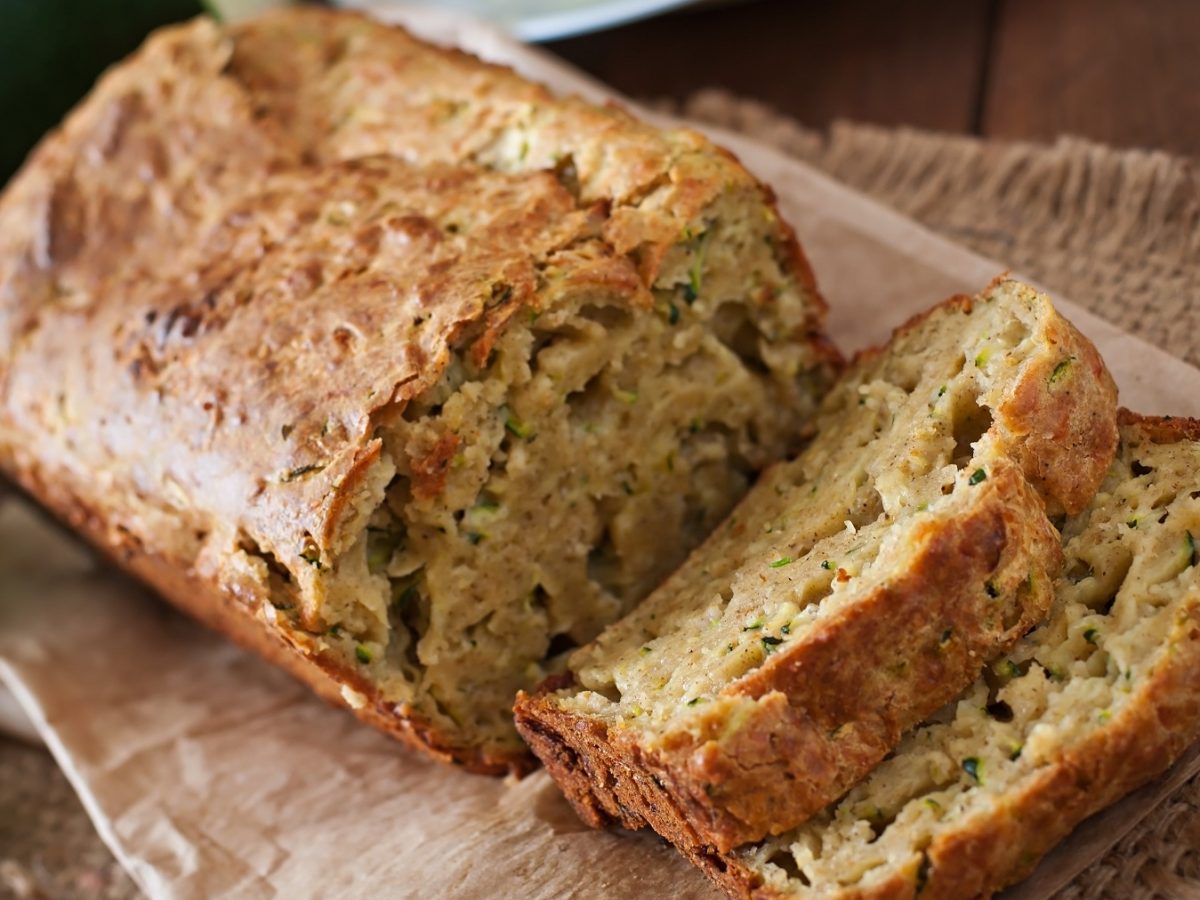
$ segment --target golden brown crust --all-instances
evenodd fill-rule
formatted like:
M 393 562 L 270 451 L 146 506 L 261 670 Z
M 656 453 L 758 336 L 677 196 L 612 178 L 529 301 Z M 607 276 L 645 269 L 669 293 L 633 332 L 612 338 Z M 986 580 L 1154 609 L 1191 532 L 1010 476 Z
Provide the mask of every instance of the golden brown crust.
M 1005 431 L 1004 438 L 1030 479 L 1049 500 L 1055 502 L 1071 516 L 1085 509 L 1113 459 L 1119 440 L 1115 414 L 1117 389 L 1096 348 L 1069 321 L 1059 318 L 1053 322 L 1045 340 L 1061 349 L 1062 360 L 1045 356 L 996 411 L 996 421 Z M 1063 465 L 1064 456 L 1069 456 L 1071 464 Z
M 1153 671 L 1140 701 L 1127 707 L 1108 726 L 1043 769 L 1017 794 L 1004 798 L 1003 808 L 977 816 L 936 840 L 928 850 L 930 865 L 922 897 L 949 898 L 990 895 L 1030 874 L 1041 857 L 1068 835 L 1080 822 L 1163 773 L 1200 735 L 1200 601 L 1197 597 L 1175 623 L 1168 640 L 1173 649 Z M 1148 417 L 1121 410 L 1122 427 L 1135 428 L 1156 444 L 1200 440 L 1200 420 L 1175 417 Z
M 732 738 L 672 748 L 666 765 L 696 819 L 706 813 L 713 823 L 707 838 L 723 851 L 761 836 L 761 823 L 770 823 L 775 834 L 809 817 L 849 788 L 894 746 L 903 731 L 949 701 L 978 672 L 979 662 L 1005 650 L 1046 615 L 1052 596 L 1051 579 L 1062 563 L 1058 536 L 1042 514 L 1041 501 L 1016 469 L 996 469 L 989 474 L 987 495 L 977 509 L 948 528 L 932 524 L 917 540 L 926 542 L 902 577 L 822 628 L 815 637 L 776 657 L 729 688 L 729 694 L 752 697 L 757 704 Z
M 1003 797 L 990 809 L 976 815 L 934 841 L 927 851 L 928 865 L 922 873 L 920 890 L 915 876 L 899 872 L 869 889 L 849 889 L 835 895 L 840 900 L 885 900 L 920 897 L 947 900 L 990 897 L 1029 875 L 1043 857 L 1083 821 L 1164 772 L 1200 735 L 1200 604 L 1194 604 L 1176 627 L 1172 641 L 1177 650 L 1152 674 L 1146 702 L 1131 706 L 1094 740 L 1075 748 L 1042 769 L 1018 792 Z M 746 896 L 740 885 L 758 886 L 757 874 L 731 854 L 724 859 L 728 871 L 718 883 L 734 896 Z M 1160 442 L 1169 442 L 1166 431 L 1159 431 Z
M 96 287 L 87 325 L 30 328 L 23 336 L 20 363 L 6 370 L 6 415 L 10 423 L 45 423 L 40 441 L 23 441 L 6 463 L 10 473 L 122 563 L 182 608 L 283 666 L 332 702 L 349 705 L 338 684 L 357 691 L 356 715 L 438 758 L 488 772 L 529 769 L 531 760 L 520 748 L 501 758 L 485 751 L 453 746 L 414 710 L 385 703 L 361 674 L 315 654 L 302 633 L 285 642 L 285 627 L 273 634 L 260 617 L 273 599 L 251 584 L 239 598 L 220 556 L 241 541 L 255 555 L 284 562 L 314 551 L 330 559 L 346 510 L 381 451 L 374 421 L 436 378 L 457 335 L 476 321 L 484 325 L 476 342 L 488 341 L 500 322 L 533 297 L 536 257 L 585 235 L 586 218 L 574 213 L 570 198 L 549 174 L 533 174 L 492 192 L 486 173 L 444 169 L 432 183 L 429 174 L 383 158 L 331 166 L 319 172 L 269 177 L 262 192 L 238 203 L 197 252 L 197 270 L 140 291 L 128 283 Z M 425 237 L 432 220 L 467 197 L 484 198 L 495 217 L 495 243 L 480 230 L 454 250 L 442 236 Z M 424 191 L 427 215 L 330 222 L 320 214 L 330 195 L 382 212 L 394 196 L 419 209 Z M 119 408 L 120 416 L 72 415 L 70 422 L 55 422 L 55 397 L 45 395 L 39 359 L 72 358 L 59 384 L 74 410 Z M 37 459 L 52 460 L 62 452 L 54 427 L 65 427 L 75 449 L 70 467 L 46 478 L 32 476 Z M 190 516 L 196 544 L 175 545 L 178 526 L 147 535 L 145 515 Z M 293 290 L 277 292 L 278 313 L 258 307 L 246 318 L 244 300 L 264 284 L 285 283 Z M 309 373 L 325 370 L 343 353 L 356 353 L 358 365 L 338 368 L 323 397 L 312 389 Z M 142 452 L 111 453 L 157 434 L 165 441 L 152 476 Z M 91 471 L 106 471 L 110 478 L 138 501 L 96 495 Z M 442 446 L 418 473 L 417 488 L 436 482 L 448 448 Z M 504 303 L 491 304 L 485 282 L 506 284 Z M 632 278 L 600 269 L 587 277 L 629 284 Z M 245 425 L 256 410 L 270 418 L 254 432 Z M 403 249 L 399 255 L 379 254 L 378 245 L 389 240 Z M 181 508 L 171 490 L 206 502 Z M 301 610 L 305 629 L 322 628 L 309 609 Z M 314 260 L 308 268 L 293 259 L 293 244 Z M 415 300 L 406 310 L 392 299 L 406 289 Z M 116 335 L 116 346 L 90 340 L 92 333 Z M 20 297 L 28 294 L 17 277 L 5 284 Z M 338 244 L 341 232 L 360 228 L 350 244 Z M 462 298 L 461 304 L 427 302 L 433 296 Z M 311 280 L 297 287 L 295 272 L 312 272 Z M 272 229 L 291 240 L 268 240 Z M 608 269 L 629 268 L 610 258 Z M 504 217 L 506 193 L 513 213 Z
M 633 253 L 643 262 L 642 278 L 652 282 L 662 256 L 719 192 L 738 185 L 757 190 L 770 213 L 778 218 L 775 196 L 768 187 L 755 183 L 733 154 L 687 129 L 663 131 L 641 123 L 617 104 L 593 105 L 574 97 L 556 97 L 541 85 L 524 80 L 507 67 L 486 63 L 458 50 L 437 48 L 357 14 L 306 7 L 274 11 L 232 27 L 231 74 L 249 89 L 258 104 L 316 159 L 341 159 L 387 152 L 420 163 L 507 158 L 509 138 L 516 138 L 515 160 L 523 169 L 566 169 L 583 206 L 599 201 L 612 205 L 604 233 L 618 254 Z M 802 286 L 815 293 L 813 274 L 791 228 L 780 221 L 777 248 L 785 266 Z
M 1140 435 L 1154 443 L 1169 444 L 1184 441 L 1200 442 L 1200 419 L 1174 416 L 1146 416 L 1122 407 L 1118 412 L 1119 422 L 1122 428 L 1136 428 Z
M 168 504 L 167 491 L 181 492 L 199 531 L 238 528 L 266 552 L 287 564 L 316 547 L 324 565 L 332 558 L 347 507 L 380 452 L 376 423 L 436 381 L 460 335 L 475 327 L 481 343 L 535 295 L 538 263 L 571 242 L 587 240 L 588 222 L 548 173 L 500 179 L 477 170 L 410 168 L 395 160 L 379 158 L 268 177 L 260 190 L 235 202 L 197 248 L 184 248 L 180 272 L 151 283 L 119 279 L 93 286 L 83 313 L 41 309 L 6 374 L 5 415 L 22 429 L 42 425 L 38 450 L 49 458 L 63 452 L 55 429 L 66 433 L 72 466 L 107 471 L 119 483 L 141 483 L 148 504 Z M 490 221 L 478 223 L 470 238 L 442 233 L 441 223 L 479 202 L 487 203 Z M 69 409 L 60 416 L 44 387 L 40 360 L 71 359 L 56 386 Z M 164 449 L 152 469 L 139 442 L 157 433 Z M 36 286 L 17 276 L 4 285 L 18 297 L 32 297 Z M 66 265 L 50 271 L 69 280 L 76 270 Z M 351 212 L 330 214 L 331 197 Z M 421 485 L 438 476 L 427 468 L 419 472 Z M 121 409 L 121 415 L 90 415 L 90 410 Z M 125 503 L 113 501 L 111 515 L 120 516 Z M 111 344 L 92 340 L 92 334 L 111 335 Z
M 1003 442 L 1047 501 L 1050 513 L 1076 514 L 1088 504 L 1114 456 L 1119 440 L 1116 414 L 1117 388 L 1096 347 L 1067 320 L 1057 316 L 1050 318 L 1044 341 L 1061 352 L 1044 355 L 994 411 Z M 962 293 L 911 317 L 894 331 L 894 338 L 915 331 L 935 312 L 948 309 L 969 313 L 978 300 Z M 860 351 L 852 360 L 852 366 L 884 352 L 886 344 Z M 981 295 L 986 296 L 1003 286 L 1008 276 L 1000 275 Z M 1061 463 L 1068 454 L 1073 462 L 1068 466 Z M 1022 285 L 1019 290 L 1033 292 Z
M 989 475 L 973 509 L 950 526 L 930 525 L 914 538 L 917 547 L 902 576 L 836 615 L 812 635 L 794 641 L 751 674 L 725 688 L 719 701 L 705 705 L 705 715 L 655 749 L 642 746 L 637 735 L 559 710 L 551 697 L 523 697 L 517 703 L 517 725 L 539 754 L 545 749 L 557 759 L 602 751 L 605 765 L 649 779 L 671 799 L 671 810 L 688 823 L 686 829 L 670 819 L 663 821 L 690 856 L 707 856 L 762 837 L 764 826 L 775 833 L 788 829 L 834 800 L 882 759 L 906 729 L 948 702 L 978 672 L 979 660 L 1002 652 L 1045 615 L 1051 598 L 1050 583 L 1062 560 L 1058 537 L 1043 515 L 1041 502 L 1015 467 L 999 468 Z M 604 782 L 573 777 L 563 786 L 591 823 L 602 824 L 606 818 L 637 828 L 642 818 L 658 830 L 662 799 L 654 805 L 613 805 L 613 792 Z M 556 739 L 567 747 L 549 750 Z

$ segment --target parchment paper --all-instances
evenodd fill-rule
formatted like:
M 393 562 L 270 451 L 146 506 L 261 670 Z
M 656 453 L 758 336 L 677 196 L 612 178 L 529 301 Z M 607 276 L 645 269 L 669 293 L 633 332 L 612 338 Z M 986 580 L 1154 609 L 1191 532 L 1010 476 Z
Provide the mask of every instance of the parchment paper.
M 515 784 L 474 776 L 426 762 L 318 700 L 288 677 L 172 612 L 127 579 L 96 563 L 89 553 L 21 500 L 0 496 L 0 674 L 73 783 L 101 835 L 141 887 L 153 897 L 713 897 L 713 891 L 698 873 L 652 836 L 592 832 L 580 824 L 542 772 Z M 953 292 L 975 292 L 1005 267 L 955 246 L 778 152 L 731 133 L 713 134 L 775 188 L 808 253 L 832 308 L 832 331 L 844 350 L 881 341 L 895 324 Z M 1099 320 L 1062 297 L 1058 306 L 1100 346 L 1121 388 L 1123 403 L 1141 411 L 1200 416 L 1200 372 Z M 1045 898 L 1105 851 L 1172 789 L 1200 768 L 1195 750 L 1163 778 L 1087 823 L 1045 861 L 1032 878 L 1008 894 L 1026 900 Z M 613 95 L 560 63 L 479 24 L 438 13 L 398 8 L 388 14 L 425 35 L 507 64 L 560 90 L 605 100 Z

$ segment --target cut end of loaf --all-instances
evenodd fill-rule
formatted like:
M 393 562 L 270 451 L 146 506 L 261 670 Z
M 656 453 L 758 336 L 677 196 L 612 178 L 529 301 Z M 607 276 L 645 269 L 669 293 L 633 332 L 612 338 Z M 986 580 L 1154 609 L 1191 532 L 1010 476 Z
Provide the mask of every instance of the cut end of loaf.
M 509 325 L 482 369 L 455 357 L 438 383 L 378 430 L 385 450 L 379 468 L 395 472 L 354 543 L 325 572 L 323 602 L 309 622 L 320 652 L 336 654 L 368 675 L 383 702 L 409 706 L 443 730 L 494 752 L 521 752 L 508 712 L 517 689 L 532 686 L 557 669 L 563 656 L 634 605 L 722 519 L 764 462 L 783 451 L 806 416 L 805 404 L 789 396 L 788 378 L 773 379 L 765 363 L 753 367 L 727 344 L 742 327 L 756 331 L 749 307 L 739 307 L 735 329 L 713 334 L 702 320 L 708 311 L 701 301 L 678 309 L 635 309 L 602 292 L 584 291 L 541 311 L 527 310 Z M 718 313 L 729 323 L 735 311 L 725 304 Z

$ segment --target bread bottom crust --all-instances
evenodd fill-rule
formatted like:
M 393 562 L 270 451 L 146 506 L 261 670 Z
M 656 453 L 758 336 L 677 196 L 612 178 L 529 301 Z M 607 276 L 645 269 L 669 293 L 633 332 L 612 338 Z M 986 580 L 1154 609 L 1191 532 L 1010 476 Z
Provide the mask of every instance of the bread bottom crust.
M 707 847 L 687 819 L 677 800 L 650 771 L 635 747 L 631 758 L 612 747 L 604 724 L 557 709 L 539 696 L 520 693 L 514 710 L 519 730 L 582 820 L 596 829 L 615 825 L 636 830 L 648 824 L 731 896 L 755 896 L 757 877 L 730 857 Z

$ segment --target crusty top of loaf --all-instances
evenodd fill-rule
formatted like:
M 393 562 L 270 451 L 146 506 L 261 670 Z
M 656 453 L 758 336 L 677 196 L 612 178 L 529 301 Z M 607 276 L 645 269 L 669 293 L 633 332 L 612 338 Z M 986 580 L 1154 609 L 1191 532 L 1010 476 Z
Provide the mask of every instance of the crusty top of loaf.
M 564 276 L 625 285 L 630 303 L 643 297 L 632 267 L 584 245 L 556 257 L 555 250 L 585 240 L 589 221 L 550 174 L 534 173 L 513 178 L 460 169 L 414 170 L 386 157 L 267 177 L 260 190 L 232 205 L 198 247 L 179 250 L 185 264 L 161 281 L 117 276 L 73 309 L 67 304 L 90 288 L 76 286 L 69 263 L 57 285 L 65 301 L 37 311 L 51 327 L 33 328 L 20 340 L 20 353 L 59 361 L 58 396 L 48 395 L 37 367 L 14 368 L 8 382 L 9 411 L 29 433 L 40 423 L 49 431 L 40 458 L 54 459 L 52 445 L 69 447 L 72 462 L 135 484 L 181 510 L 207 510 L 220 522 L 233 522 L 284 557 L 294 544 L 315 568 L 328 564 L 355 499 L 360 474 L 380 456 L 376 424 L 435 381 L 455 343 L 469 326 L 471 352 L 484 356 L 497 329 L 518 310 L 547 296 L 537 285 Z M 82 414 L 100 403 L 123 411 L 119 420 Z
M 456 342 L 485 357 L 496 330 L 556 278 L 608 285 L 645 304 L 663 256 L 719 197 L 738 191 L 774 222 L 770 195 L 728 156 L 691 132 L 659 132 L 623 114 L 552 96 L 510 73 L 353 15 L 294 9 L 225 30 L 205 18 L 157 34 L 139 53 L 107 74 L 87 101 L 36 152 L 0 202 L 0 345 L 9 429 L 41 439 L 12 450 L 28 469 L 73 471 L 80 485 L 100 473 L 123 494 L 111 527 L 153 528 L 157 517 L 189 521 L 200 544 L 214 522 L 237 523 L 238 533 L 221 535 L 217 555 L 247 539 L 273 553 L 302 556 L 319 571 L 383 484 L 363 482 L 379 452 L 372 425 L 435 382 Z M 775 220 L 776 252 L 819 318 L 820 305 L 789 228 Z M 51 396 L 38 381 L 39 365 L 11 366 L 17 357 L 55 361 L 63 388 Z M 122 415 L 97 418 L 80 414 L 99 398 Z M 173 551 L 190 561 L 200 548 L 180 546 Z M 474 168 L 509 170 L 512 178 Z M 336 364 L 353 353 L 356 366 Z
M 273 119 L 316 160 L 341 159 L 385 153 L 413 162 L 473 161 L 499 170 L 558 169 L 565 172 L 582 205 L 600 202 L 610 207 L 603 234 L 618 253 L 636 253 L 647 281 L 654 281 L 662 255 L 722 192 L 749 189 L 768 201 L 762 213 L 776 219 L 770 189 L 758 184 L 732 156 L 697 133 L 686 129 L 663 130 L 642 123 L 615 105 L 598 106 L 574 97 L 559 97 L 503 67 L 486 64 L 463 52 L 432 47 L 397 28 L 388 28 L 363 17 L 313 8 L 276 11 L 230 28 L 234 43 L 229 72 L 250 90 L 257 110 Z M 812 277 L 788 228 L 781 224 L 778 251 L 786 257 L 799 282 L 812 289 Z

